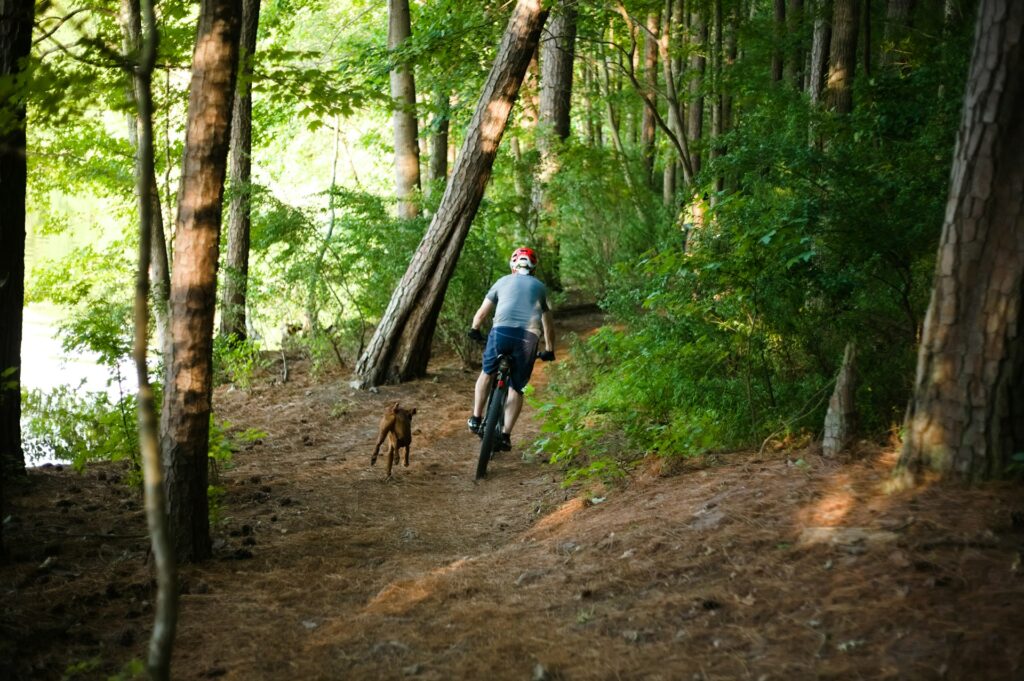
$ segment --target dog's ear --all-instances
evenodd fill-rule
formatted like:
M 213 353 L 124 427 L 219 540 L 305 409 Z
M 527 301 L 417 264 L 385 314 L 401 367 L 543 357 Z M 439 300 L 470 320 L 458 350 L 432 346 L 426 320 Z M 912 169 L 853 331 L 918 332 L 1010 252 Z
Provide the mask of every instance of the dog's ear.
M 410 418 L 413 414 L 414 416 L 417 412 L 417 410 L 416 408 L 412 408 L 409 412 Z
M 400 402 L 396 402 L 394 405 L 389 408 L 390 413 L 391 412 L 395 412 L 398 410 Z

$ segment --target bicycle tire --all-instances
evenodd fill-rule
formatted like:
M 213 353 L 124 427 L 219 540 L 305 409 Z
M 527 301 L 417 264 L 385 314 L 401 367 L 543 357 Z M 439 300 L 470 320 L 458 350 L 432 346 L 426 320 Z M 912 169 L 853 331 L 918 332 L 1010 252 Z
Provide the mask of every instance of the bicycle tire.
M 476 474 L 476 480 L 486 477 L 488 463 L 493 455 L 494 450 L 503 420 L 503 415 L 508 389 L 507 385 L 503 387 L 495 386 L 492 391 L 485 414 L 485 428 L 481 440 L 481 445 Z

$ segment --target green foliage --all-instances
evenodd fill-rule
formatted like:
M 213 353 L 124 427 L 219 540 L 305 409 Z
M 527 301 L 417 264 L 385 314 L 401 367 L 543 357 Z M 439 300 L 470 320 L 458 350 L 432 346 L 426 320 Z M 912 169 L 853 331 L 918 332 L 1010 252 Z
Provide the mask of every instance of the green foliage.
M 136 423 L 136 397 L 132 393 L 115 401 L 105 392 L 87 392 L 63 384 L 49 391 L 22 390 L 22 435 L 24 452 L 29 460 L 42 458 L 51 454 L 61 460 L 69 461 L 76 470 L 82 470 L 90 461 L 131 461 L 132 476 L 135 482 L 141 482 L 141 473 L 139 469 L 138 438 Z
M 214 385 L 231 382 L 236 387 L 243 390 L 249 390 L 257 373 L 270 365 L 263 355 L 260 342 L 248 339 L 241 341 L 233 336 L 227 338 L 218 335 L 214 338 L 213 357 Z
M 866 435 L 885 435 L 900 421 L 913 377 L 916 336 L 929 294 L 937 240 L 941 225 L 967 52 L 959 37 L 918 47 L 920 59 L 910 67 L 884 69 L 857 83 L 855 113 L 842 117 L 814 110 L 799 91 L 763 87 L 764 60 L 757 60 L 757 38 L 747 37 L 754 60 L 733 70 L 730 77 L 742 115 L 721 144 L 729 152 L 706 164 L 698 180 L 712 206 L 684 246 L 683 234 L 664 228 L 646 232 L 631 223 L 622 185 L 617 203 L 609 200 L 617 187 L 588 179 L 585 186 L 601 189 L 586 199 L 569 189 L 585 177 L 586 157 L 573 159 L 573 169 L 562 173 L 561 202 L 563 266 L 605 292 L 603 304 L 615 323 L 574 347 L 573 360 L 555 370 L 540 451 L 568 469 L 569 479 L 592 476 L 610 478 L 647 453 L 674 457 L 755 445 L 768 435 L 820 431 L 830 386 L 848 341 L 856 341 L 858 352 L 860 426 Z M 603 244 L 617 238 L 651 249 L 620 260 Z M 572 253 L 582 247 L 593 266 Z M 609 264 L 603 282 L 598 267 Z M 715 188 L 721 176 L 725 190 Z

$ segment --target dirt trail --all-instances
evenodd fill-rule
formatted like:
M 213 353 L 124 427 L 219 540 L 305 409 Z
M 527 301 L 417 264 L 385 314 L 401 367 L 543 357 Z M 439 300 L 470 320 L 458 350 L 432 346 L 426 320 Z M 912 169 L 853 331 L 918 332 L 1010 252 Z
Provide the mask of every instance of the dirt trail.
M 369 393 L 350 391 L 341 376 L 315 383 L 301 371 L 286 385 L 261 384 L 248 393 L 221 389 L 216 398 L 218 414 L 236 426 L 267 431 L 263 441 L 235 454 L 234 467 L 222 473 L 222 517 L 214 527 L 216 559 L 182 569 L 182 607 L 174 663 L 175 679 L 752 679 L 1019 679 L 1024 672 L 1021 553 L 1024 548 L 1024 508 L 1017 488 L 996 486 L 973 490 L 937 487 L 886 495 L 882 491 L 894 454 L 864 446 L 843 461 L 824 461 L 811 449 L 758 456 L 744 452 L 670 469 L 657 459 L 644 464 L 626 488 L 607 492 L 562 489 L 556 469 L 521 460 L 519 448 L 498 458 L 488 481 L 473 483 L 477 440 L 464 430 L 474 375 L 442 361 L 426 380 Z M 33 472 L 30 487 L 14 497 L 6 531 L 16 559 L 0 569 L 4 601 L 0 621 L 0 679 L 106 678 L 143 653 L 152 615 L 144 522 L 136 497 L 113 479 L 117 466 L 97 466 L 81 476 L 52 469 Z M 382 463 L 368 467 L 380 413 L 396 401 L 416 408 L 411 464 L 385 483 Z M 529 439 L 538 426 L 527 412 L 517 429 L 516 443 Z M 562 320 L 561 327 L 585 331 L 597 318 Z M 535 381 L 543 391 L 543 367 Z

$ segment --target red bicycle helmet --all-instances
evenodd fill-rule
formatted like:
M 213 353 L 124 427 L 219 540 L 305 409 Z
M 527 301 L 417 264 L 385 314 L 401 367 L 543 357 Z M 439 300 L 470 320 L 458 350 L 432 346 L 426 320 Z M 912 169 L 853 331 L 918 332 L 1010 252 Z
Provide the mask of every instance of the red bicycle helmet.
M 510 268 L 513 272 L 524 270 L 530 274 L 536 268 L 538 260 L 535 252 L 531 249 L 527 247 L 520 247 L 514 251 L 510 258 L 509 264 Z

